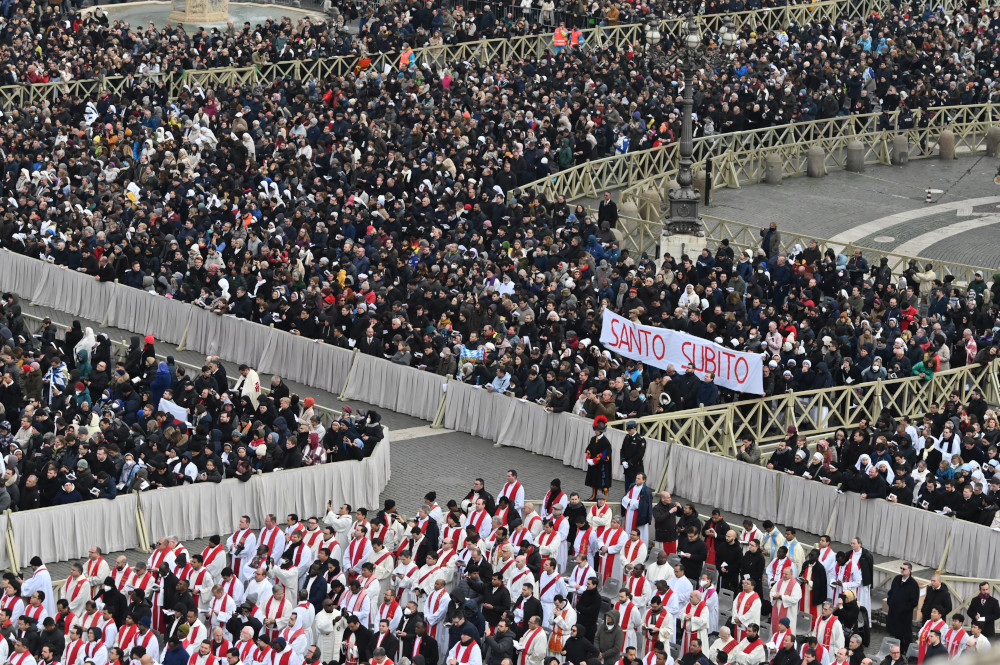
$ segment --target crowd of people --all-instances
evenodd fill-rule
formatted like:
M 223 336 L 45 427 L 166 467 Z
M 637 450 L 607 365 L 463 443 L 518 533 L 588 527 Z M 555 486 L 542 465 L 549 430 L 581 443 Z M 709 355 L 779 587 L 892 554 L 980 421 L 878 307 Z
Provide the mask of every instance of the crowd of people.
M 889 586 L 887 628 L 901 642 L 875 658 L 869 634 L 873 577 L 872 556 L 856 538 L 845 551 L 835 552 L 827 535 L 813 549 L 798 540 L 795 529 L 745 520 L 739 533 L 716 511 L 703 523 L 691 504 L 682 506 L 664 491 L 655 500 L 641 472 L 614 509 L 602 494 L 592 506 L 563 491 L 557 478 L 540 503 L 527 500 L 516 470 L 510 469 L 495 497 L 480 477 L 464 497 L 440 503 L 433 491 L 409 518 L 388 498 L 380 511 L 330 504 L 316 516 L 266 514 L 258 531 L 245 514 L 232 533 L 212 536 L 206 547 L 190 550 L 174 536 L 159 537 L 148 559 L 110 558 L 94 546 L 56 593 L 43 559 L 34 556 L 29 575 L 4 574 L 0 599 L 0 657 L 14 665 L 214 665 L 225 659 L 228 665 L 556 665 L 560 663 L 595 665 L 762 665 L 906 665 L 910 644 L 916 644 L 918 664 L 990 649 L 1000 608 L 987 583 L 967 607 L 957 607 L 937 574 L 921 592 L 907 562 Z M 922 629 L 913 634 L 914 615 Z
M 118 494 L 234 478 L 245 482 L 258 473 L 366 458 L 384 436 L 379 413 L 345 407 L 341 415 L 328 424 L 316 408 L 315 399 L 293 393 L 278 375 L 265 387 L 254 369 L 242 364 L 232 384 L 220 359 L 212 355 L 197 375 L 176 364 L 172 356 L 157 360 L 154 336 L 134 337 L 123 359 L 116 356 L 107 335 L 83 328 L 77 320 L 63 332 L 46 319 L 37 336 L 28 332 L 19 304 L 8 296 L 0 308 L 0 335 L 20 342 L 0 348 L 0 477 L 0 509 L 27 510 L 96 499 L 114 499 Z
M 833 436 L 810 442 L 792 426 L 765 462 L 768 468 L 860 494 L 866 500 L 883 500 L 933 511 L 1000 530 L 998 514 L 1000 495 L 1000 459 L 997 446 L 1000 436 L 997 413 L 988 406 L 979 390 L 974 389 L 965 404 L 955 392 L 940 404 L 934 402 L 921 418 L 894 417 L 885 412 L 874 424 L 863 418 L 854 430 L 838 429 Z M 762 464 L 761 450 L 755 441 L 748 438 L 738 442 L 737 459 L 752 464 Z
M 737 251 L 726 242 L 693 257 L 636 257 L 619 245 L 617 207 L 610 192 L 593 213 L 558 197 L 551 202 L 524 185 L 566 167 L 619 151 L 666 144 L 678 134 L 677 77 L 654 69 L 640 46 L 582 45 L 526 61 L 434 63 L 406 59 L 390 71 L 364 71 L 317 81 L 282 80 L 255 86 L 188 87 L 172 101 L 156 80 L 137 78 L 120 92 L 90 99 L 68 96 L 4 115 L 1 246 L 109 281 L 115 280 L 209 309 L 485 386 L 489 384 L 561 411 L 641 416 L 741 397 L 703 382 L 686 367 L 655 369 L 613 358 L 597 341 L 604 307 L 643 322 L 681 330 L 763 356 L 765 395 L 918 373 L 925 378 L 948 367 L 993 357 L 997 286 L 980 277 L 962 289 L 915 263 L 903 274 L 813 245 L 784 253 L 777 228 L 764 229 L 761 247 Z M 997 17 L 975 10 L 918 14 L 890 8 L 883 14 L 798 26 L 773 34 L 744 33 L 729 65 L 694 82 L 699 132 L 707 134 L 882 108 L 886 111 L 907 108 L 926 119 L 938 105 L 991 100 L 996 82 L 988 62 Z M 136 33 L 121 26 L 103 28 L 99 17 L 6 32 L 11 47 L 28 48 L 35 33 L 49 36 L 31 53 L 46 59 L 65 49 L 106 73 L 126 60 L 160 59 L 178 67 L 239 63 L 259 50 L 277 61 L 288 48 L 325 49 L 323 26 L 275 21 L 256 28 L 185 35 L 176 27 Z M 54 9 L 16 3 L 15 23 Z M 97 45 L 107 60 L 87 55 Z

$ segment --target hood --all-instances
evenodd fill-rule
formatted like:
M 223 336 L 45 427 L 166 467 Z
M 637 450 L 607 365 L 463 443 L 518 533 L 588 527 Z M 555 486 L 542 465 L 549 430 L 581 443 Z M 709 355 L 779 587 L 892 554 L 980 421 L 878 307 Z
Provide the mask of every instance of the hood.
M 620 622 L 619 619 L 621 614 L 616 610 L 612 609 L 607 612 L 605 616 L 612 619 L 614 623 L 618 626 Z

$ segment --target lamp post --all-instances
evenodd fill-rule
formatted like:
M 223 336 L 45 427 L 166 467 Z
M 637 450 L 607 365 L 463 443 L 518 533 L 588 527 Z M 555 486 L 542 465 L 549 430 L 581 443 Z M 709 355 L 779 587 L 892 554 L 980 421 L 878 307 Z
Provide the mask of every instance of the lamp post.
M 693 13 L 689 11 L 682 26 L 680 39 L 674 52 L 669 55 L 654 47 L 650 54 L 651 61 L 662 66 L 676 65 L 683 75 L 682 114 L 681 136 L 678 144 L 679 162 L 677 177 L 678 189 L 669 193 L 669 207 L 663 230 L 664 238 L 673 238 L 669 245 L 676 245 L 681 236 L 689 238 L 704 235 L 701 222 L 699 193 L 693 188 L 693 88 L 694 74 L 702 68 L 719 66 L 725 59 L 725 51 L 734 46 L 737 40 L 737 32 L 731 17 L 725 16 L 719 35 L 719 48 L 712 50 L 703 49 L 701 34 Z M 658 43 L 660 35 L 657 28 L 646 28 L 647 39 L 652 35 Z

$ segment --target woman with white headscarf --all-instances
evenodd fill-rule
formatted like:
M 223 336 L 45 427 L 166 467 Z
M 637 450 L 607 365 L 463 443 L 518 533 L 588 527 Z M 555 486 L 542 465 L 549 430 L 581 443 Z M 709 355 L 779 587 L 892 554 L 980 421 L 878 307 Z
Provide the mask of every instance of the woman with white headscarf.
M 96 336 L 92 328 L 86 327 L 84 337 L 78 342 L 74 348 L 74 356 L 79 355 L 80 351 L 87 351 L 88 356 L 92 356 L 93 349 L 97 344 Z
M 682 308 L 688 308 L 692 306 L 700 307 L 700 296 L 694 292 L 694 286 L 691 284 L 687 284 L 684 293 L 682 293 L 678 301 L 678 306 Z

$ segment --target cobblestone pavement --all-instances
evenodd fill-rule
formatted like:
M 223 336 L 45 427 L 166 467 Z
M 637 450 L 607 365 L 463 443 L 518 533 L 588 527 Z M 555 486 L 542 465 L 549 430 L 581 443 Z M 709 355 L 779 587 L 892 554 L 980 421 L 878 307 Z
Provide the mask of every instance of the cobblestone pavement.
M 1000 159 L 966 156 L 951 162 L 929 159 L 911 162 L 905 166 L 869 166 L 863 174 L 835 171 L 819 180 L 803 177 L 785 179 L 781 186 L 750 185 L 740 189 L 720 189 L 715 192 L 712 205 L 704 209 L 705 214 L 762 226 L 774 221 L 783 229 L 885 250 L 892 250 L 937 259 L 990 267 L 1000 265 L 1000 244 L 994 242 L 1000 218 L 1000 187 L 993 182 Z M 932 204 L 924 203 L 928 187 L 932 190 Z

